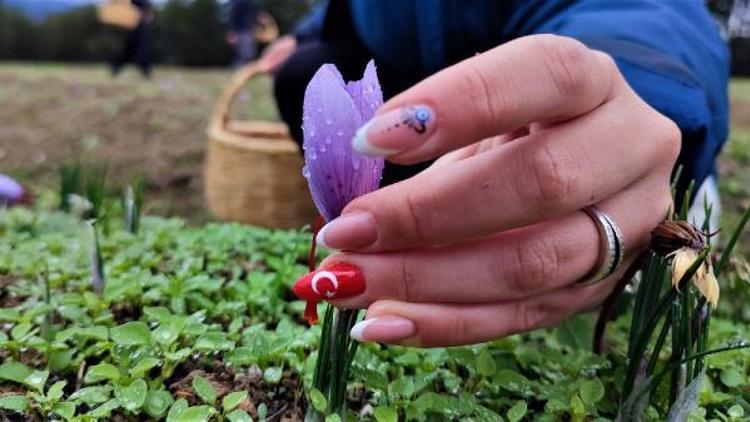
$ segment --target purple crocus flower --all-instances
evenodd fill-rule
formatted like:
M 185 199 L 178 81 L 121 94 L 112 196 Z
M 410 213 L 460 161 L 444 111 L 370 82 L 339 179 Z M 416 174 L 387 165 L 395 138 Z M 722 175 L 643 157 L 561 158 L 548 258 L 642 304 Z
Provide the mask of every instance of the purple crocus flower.
M 0 204 L 8 204 L 10 205 L 24 203 L 31 203 L 31 197 L 22 185 L 21 185 L 13 179 L 3 174 L 0 174 Z
M 306 165 L 303 169 L 303 174 L 307 179 L 312 197 L 320 213 L 327 222 L 337 218 L 345 206 L 354 198 L 378 189 L 384 164 L 384 159 L 362 156 L 352 150 L 351 142 L 357 129 L 372 118 L 376 109 L 382 105 L 383 99 L 374 64 L 370 60 L 361 80 L 345 83 L 337 68 L 330 64 L 323 65 L 316 73 L 308 85 L 304 96 L 303 125 L 304 141 L 303 146 Z

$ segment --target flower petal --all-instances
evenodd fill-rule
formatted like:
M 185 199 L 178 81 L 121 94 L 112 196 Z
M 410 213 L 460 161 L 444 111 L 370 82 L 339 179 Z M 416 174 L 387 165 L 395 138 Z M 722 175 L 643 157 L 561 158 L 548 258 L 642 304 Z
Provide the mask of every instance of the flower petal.
M 17 182 L 11 178 L 0 173 L 0 202 L 6 202 L 14 203 L 21 200 L 24 195 L 24 190 L 22 186 Z
M 363 77 L 360 81 L 354 81 L 350 82 L 346 85 L 346 89 L 349 93 L 355 105 L 359 111 L 363 122 L 367 122 L 373 117 L 375 112 L 383 103 L 383 94 L 378 80 L 374 61 L 370 60 L 364 72 Z
M 356 131 L 382 103 L 382 96 L 375 72 L 374 64 L 370 63 L 367 68 L 364 79 L 347 85 L 334 65 L 324 65 L 316 73 L 309 84 L 305 93 L 303 116 L 303 123 L 305 158 L 306 166 L 303 172 L 308 181 L 313 200 L 324 219 L 329 221 L 339 216 L 344 207 L 355 198 L 378 188 L 384 162 L 380 159 L 361 156 L 352 150 L 351 141 Z
M 701 275 L 700 278 L 697 273 L 693 281 L 695 286 L 706 299 L 715 309 L 718 304 L 720 293 L 720 288 L 717 280 L 711 268 L 707 268 Z
M 306 168 L 303 172 L 307 178 L 314 201 L 320 212 L 327 221 L 336 217 L 348 202 L 349 193 L 342 164 L 345 160 L 350 162 L 351 148 L 346 148 L 349 140 L 353 137 L 356 130 L 362 123 L 360 115 L 345 87 L 344 81 L 334 65 L 324 65 L 316 73 L 308 85 L 305 94 L 303 116 L 304 143 Z

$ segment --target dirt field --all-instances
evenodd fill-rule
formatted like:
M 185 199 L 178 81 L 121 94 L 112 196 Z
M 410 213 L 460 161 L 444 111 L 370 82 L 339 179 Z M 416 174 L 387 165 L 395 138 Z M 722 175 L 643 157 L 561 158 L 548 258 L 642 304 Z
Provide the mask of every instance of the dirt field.
M 143 81 L 133 70 L 114 81 L 104 67 L 79 67 L 11 65 L 0 65 L 0 169 L 35 185 L 56 186 L 58 165 L 79 160 L 84 163 L 107 163 L 109 181 L 121 185 L 138 176 L 145 176 L 149 183 L 148 212 L 166 215 L 181 215 L 198 222 L 206 218 L 202 200 L 202 164 L 206 141 L 205 130 L 214 102 L 230 75 L 229 71 L 192 71 L 161 68 L 151 81 Z M 266 119 L 275 119 L 275 110 L 270 98 L 270 80 L 256 80 L 239 96 L 235 112 L 240 117 L 250 115 Z
M 53 65 L 0 64 L 0 170 L 35 184 L 54 188 L 57 183 L 57 169 L 60 164 L 74 161 L 108 163 L 110 180 L 119 185 L 144 174 L 149 182 L 148 212 L 163 215 L 180 215 L 198 223 L 208 219 L 202 201 L 202 162 L 206 144 L 205 129 L 215 99 L 230 75 L 228 71 L 210 70 L 159 69 L 152 81 L 144 81 L 132 70 L 113 81 L 104 67 L 77 67 Z M 725 212 L 723 218 L 728 228 L 736 222 L 740 211 L 750 204 L 750 80 L 737 80 L 732 83 L 732 136 L 720 161 L 721 181 Z M 273 120 L 276 115 L 270 96 L 270 80 L 255 80 L 240 96 L 235 114 Z M 750 236 L 745 235 L 745 251 L 750 249 Z

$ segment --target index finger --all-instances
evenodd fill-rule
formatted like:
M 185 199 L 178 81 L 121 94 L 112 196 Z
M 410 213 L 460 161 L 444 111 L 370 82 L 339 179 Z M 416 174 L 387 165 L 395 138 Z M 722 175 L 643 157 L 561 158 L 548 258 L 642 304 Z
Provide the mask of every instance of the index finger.
M 584 114 L 605 102 L 611 93 L 616 68 L 606 54 L 591 50 L 574 39 L 550 35 L 538 35 L 520 38 L 463 61 L 431 76 L 388 102 L 380 109 L 375 117 L 358 132 L 353 143 L 355 149 L 365 154 L 387 156 L 391 162 L 410 163 L 428 160 L 491 136 L 506 133 L 536 122 L 552 122 L 565 120 Z

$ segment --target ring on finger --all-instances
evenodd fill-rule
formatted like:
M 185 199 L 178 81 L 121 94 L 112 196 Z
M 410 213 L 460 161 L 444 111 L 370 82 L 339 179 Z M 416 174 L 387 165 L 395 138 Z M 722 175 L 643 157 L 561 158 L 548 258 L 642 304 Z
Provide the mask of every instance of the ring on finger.
M 619 227 L 611 216 L 594 205 L 583 207 L 582 210 L 596 225 L 600 240 L 600 247 L 598 257 L 595 265 L 590 273 L 576 283 L 583 286 L 594 284 L 612 275 L 618 268 L 623 260 L 625 247 L 622 233 Z

